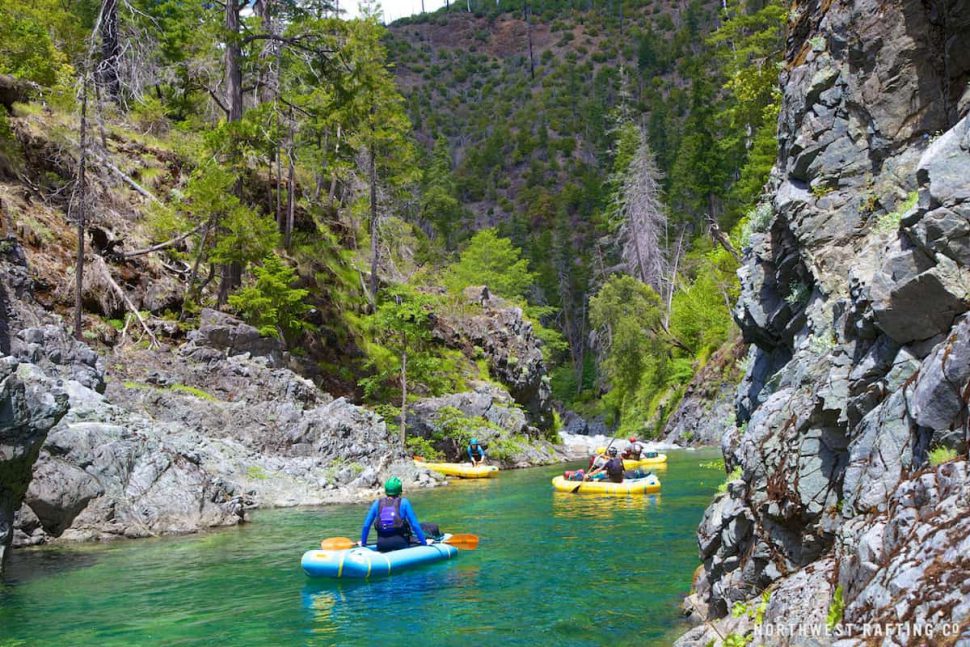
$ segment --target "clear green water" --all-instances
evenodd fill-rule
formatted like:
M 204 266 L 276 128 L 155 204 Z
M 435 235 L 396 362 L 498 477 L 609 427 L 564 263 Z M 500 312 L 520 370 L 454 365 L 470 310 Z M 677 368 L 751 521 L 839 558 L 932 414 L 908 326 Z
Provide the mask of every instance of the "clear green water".
M 259 512 L 247 526 L 193 536 L 14 552 L 9 582 L 0 586 L 0 643 L 35 645 L 343 645 L 468 644 L 668 645 L 682 629 L 678 609 L 697 563 L 695 529 L 724 472 L 699 465 L 718 456 L 715 450 L 671 453 L 668 469 L 658 472 L 663 484 L 662 495 L 624 498 L 553 493 L 549 482 L 562 466 L 505 472 L 494 480 L 457 482 L 446 488 L 411 495 L 420 520 L 438 522 L 444 530 L 479 534 L 480 549 L 461 553 L 458 559 L 370 582 L 308 580 L 298 567 L 301 554 L 327 536 L 356 536 L 365 511 L 364 505 Z

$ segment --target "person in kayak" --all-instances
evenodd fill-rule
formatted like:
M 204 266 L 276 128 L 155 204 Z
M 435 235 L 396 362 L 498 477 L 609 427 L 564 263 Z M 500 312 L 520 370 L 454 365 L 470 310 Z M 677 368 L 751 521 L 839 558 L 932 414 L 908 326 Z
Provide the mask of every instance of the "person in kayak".
M 607 451 L 605 447 L 599 447 L 595 449 L 594 454 L 590 457 L 587 468 L 588 472 L 604 466 L 608 460 L 606 456 Z
M 597 474 L 601 472 L 605 472 L 609 481 L 616 483 L 622 483 L 624 478 L 624 469 L 622 459 L 618 457 L 618 450 L 614 447 L 610 447 L 608 451 L 610 458 L 600 467 L 596 468 L 587 475 L 587 480 L 591 480 Z
M 484 463 L 486 459 L 486 450 L 479 442 L 477 438 L 472 438 L 467 449 L 467 452 L 469 459 L 473 466 L 477 466 Z
M 402 483 L 398 477 L 390 477 L 385 484 L 385 497 L 374 501 L 363 523 L 359 545 L 365 547 L 372 524 L 377 533 L 377 550 L 383 553 L 410 547 L 413 534 L 419 544 L 432 544 L 433 540 L 426 537 L 424 530 L 418 520 L 409 500 L 402 496 Z
M 636 437 L 631 436 L 629 439 L 629 444 L 622 454 L 623 459 L 640 461 L 643 450 L 642 445 L 638 442 Z

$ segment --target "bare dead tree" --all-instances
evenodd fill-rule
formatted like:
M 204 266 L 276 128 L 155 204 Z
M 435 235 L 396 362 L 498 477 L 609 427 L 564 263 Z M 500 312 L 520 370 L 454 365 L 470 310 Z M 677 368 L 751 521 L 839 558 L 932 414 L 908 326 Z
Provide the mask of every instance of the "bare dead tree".
M 99 33 L 101 44 L 101 59 L 97 67 L 96 75 L 98 84 L 105 89 L 110 99 L 116 103 L 120 102 L 121 84 L 119 73 L 121 50 L 118 25 L 118 0 L 104 0 L 102 4 Z
M 619 219 L 618 235 L 622 258 L 626 263 L 630 274 L 652 287 L 660 294 L 664 294 L 664 280 L 666 273 L 666 261 L 662 246 L 662 237 L 666 220 L 665 208 L 662 202 L 659 181 L 661 176 L 644 134 L 639 132 L 640 142 L 622 181 L 621 189 L 616 198 L 616 212 Z
M 87 121 L 88 91 L 89 81 L 86 67 L 82 72 L 79 133 L 80 149 L 74 200 L 72 204 L 76 221 L 77 245 L 75 277 L 74 333 L 76 339 L 83 340 L 82 329 L 82 295 L 83 287 L 87 202 L 86 179 L 88 126 Z

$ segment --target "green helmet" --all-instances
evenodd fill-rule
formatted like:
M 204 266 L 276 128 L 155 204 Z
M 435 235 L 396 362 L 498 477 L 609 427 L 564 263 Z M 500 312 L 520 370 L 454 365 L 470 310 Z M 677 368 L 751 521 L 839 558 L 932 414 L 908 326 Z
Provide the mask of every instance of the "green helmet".
M 392 475 L 385 483 L 385 493 L 389 496 L 399 496 L 402 492 L 402 481 L 397 477 Z

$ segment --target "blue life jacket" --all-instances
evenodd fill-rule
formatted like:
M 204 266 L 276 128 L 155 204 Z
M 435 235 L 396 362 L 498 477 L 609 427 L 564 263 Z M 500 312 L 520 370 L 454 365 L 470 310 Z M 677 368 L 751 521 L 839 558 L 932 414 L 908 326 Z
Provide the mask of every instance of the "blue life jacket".
M 475 457 L 476 460 L 480 460 L 484 459 L 484 451 L 480 443 L 475 445 L 468 445 L 468 451 L 469 455 Z
M 384 537 L 396 535 L 402 535 L 406 534 L 407 524 L 400 511 L 401 501 L 401 497 L 386 497 L 380 500 L 378 514 L 374 524 L 375 529 L 379 535 Z

